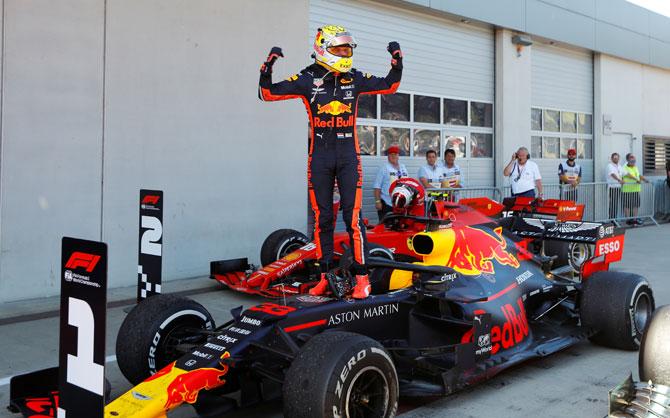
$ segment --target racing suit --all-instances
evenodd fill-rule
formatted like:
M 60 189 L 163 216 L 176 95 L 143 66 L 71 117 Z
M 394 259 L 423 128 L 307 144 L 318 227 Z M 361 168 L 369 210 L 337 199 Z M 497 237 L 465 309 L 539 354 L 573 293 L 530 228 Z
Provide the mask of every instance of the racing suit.
M 310 129 L 310 138 L 308 162 L 308 179 L 309 199 L 314 215 L 314 239 L 322 273 L 332 268 L 333 248 L 333 189 L 336 178 L 340 194 L 340 202 L 355 262 L 352 269 L 355 274 L 365 274 L 365 258 L 367 254 L 365 230 L 361 214 L 362 192 L 362 173 L 359 143 L 356 130 L 356 123 L 358 96 L 362 94 L 390 94 L 395 92 L 400 84 L 402 67 L 394 62 L 387 77 L 377 77 L 353 69 L 347 73 L 334 73 L 315 63 L 283 81 L 272 84 L 271 73 L 262 71 L 259 83 L 259 99 L 266 101 L 272 101 L 298 98 L 302 100 L 308 113 Z

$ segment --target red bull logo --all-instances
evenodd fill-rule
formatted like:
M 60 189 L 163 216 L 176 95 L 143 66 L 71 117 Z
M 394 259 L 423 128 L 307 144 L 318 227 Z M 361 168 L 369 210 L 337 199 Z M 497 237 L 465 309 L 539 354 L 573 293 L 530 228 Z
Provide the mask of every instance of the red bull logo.
M 454 228 L 455 238 L 454 246 L 447 265 L 452 268 L 461 273 L 471 275 L 475 275 L 485 273 L 491 274 L 495 273 L 494 266 L 491 260 L 496 260 L 501 264 L 511 266 L 515 268 L 519 268 L 519 261 L 513 254 L 506 250 L 507 246 L 507 242 L 502 235 L 502 227 L 498 227 L 493 230 L 493 235 L 481 229 L 467 226 L 461 228 Z
M 516 302 L 518 309 L 518 314 L 513 304 L 505 304 L 500 308 L 505 318 L 505 322 L 491 327 L 490 336 L 492 347 L 491 354 L 495 354 L 499 352 L 501 348 L 505 350 L 515 346 L 523 341 L 529 334 L 529 327 L 525 310 L 522 299 L 518 298 Z M 462 335 L 461 343 L 467 343 L 473 341 L 474 328 Z M 487 312 L 484 310 L 476 310 L 474 315 L 480 315 Z
M 351 113 L 351 104 L 347 105 L 339 101 L 335 100 L 323 105 L 317 105 L 318 110 L 316 114 L 321 114 L 326 113 L 335 116 L 345 113 Z
M 313 126 L 320 128 L 334 128 L 353 127 L 355 119 L 353 114 L 345 118 L 340 116 L 327 118 L 323 119 L 319 117 L 313 117 Z
M 164 407 L 167 411 L 185 402 L 192 404 L 196 402 L 200 391 L 204 389 L 207 390 L 215 388 L 225 383 L 222 377 L 227 374 L 229 365 L 222 363 L 222 368 L 202 368 L 193 370 L 179 375 L 168 385 L 167 392 L 167 401 Z M 225 352 L 221 357 L 222 360 L 230 357 L 229 352 Z

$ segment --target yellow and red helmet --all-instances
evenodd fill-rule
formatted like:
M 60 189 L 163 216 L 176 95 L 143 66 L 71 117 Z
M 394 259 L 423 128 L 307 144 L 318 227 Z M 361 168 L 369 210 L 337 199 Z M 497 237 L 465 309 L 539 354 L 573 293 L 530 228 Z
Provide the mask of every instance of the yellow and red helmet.
M 331 71 L 341 73 L 345 73 L 351 70 L 353 62 L 352 58 L 353 54 L 353 50 L 357 45 L 352 35 L 343 26 L 327 25 L 318 29 L 314 43 L 314 52 L 313 56 L 318 63 Z

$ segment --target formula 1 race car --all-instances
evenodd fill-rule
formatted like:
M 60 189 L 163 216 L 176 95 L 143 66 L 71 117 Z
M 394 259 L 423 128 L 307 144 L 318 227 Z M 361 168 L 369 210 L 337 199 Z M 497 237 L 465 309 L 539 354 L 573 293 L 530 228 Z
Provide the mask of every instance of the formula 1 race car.
M 125 319 L 118 334 L 116 353 L 120 370 L 136 386 L 106 406 L 105 417 L 165 417 L 166 412 L 184 403 L 192 404 L 201 416 L 223 416 L 226 411 L 281 396 L 286 417 L 390 417 L 396 415 L 399 396 L 446 395 L 486 379 L 521 361 L 549 355 L 587 338 L 606 346 L 637 350 L 647 321 L 654 309 L 654 298 L 648 282 L 639 275 L 607 271 L 608 265 L 622 257 L 623 231 L 601 225 L 595 229 L 562 228 L 556 221 L 539 219 L 512 221 L 510 228 L 525 236 L 593 242 L 597 257 L 586 261 L 579 277 L 557 275 L 550 271 L 551 258 L 530 253 L 515 234 L 505 232 L 498 222 L 485 218 L 483 223 L 459 222 L 459 216 L 421 220 L 424 229 L 412 234 L 406 245 L 418 261 L 411 263 L 371 257 L 373 296 L 360 300 L 349 299 L 341 284 L 341 269 L 328 274 L 332 297 L 296 295 L 281 304 L 269 302 L 232 312 L 233 319 L 216 328 L 208 310 L 190 299 L 168 295 L 156 295 L 138 304 Z M 449 210 L 479 214 L 461 206 Z
M 457 251 L 468 241 L 476 248 L 479 241 L 477 232 L 461 226 L 497 222 L 506 231 L 518 235 L 526 249 L 538 255 L 554 256 L 553 268 L 569 266 L 569 271 L 578 274 L 583 263 L 593 256 L 592 240 L 568 240 L 561 238 L 551 239 L 545 235 L 519 235 L 520 219 L 531 219 L 538 222 L 558 221 L 565 228 L 584 230 L 598 229 L 602 224 L 581 222 L 583 206 L 567 200 L 534 200 L 530 198 L 507 198 L 501 204 L 485 197 L 461 199 L 456 204 L 447 192 L 426 192 L 420 183 L 410 178 L 402 178 L 393 183 L 390 188 L 393 201 L 393 213 L 384 218 L 383 222 L 367 230 L 367 236 L 369 256 L 409 262 L 420 260 L 406 243 L 414 234 L 423 230 L 434 219 L 450 219 L 459 231 L 449 266 L 467 263 Z M 306 293 L 315 284 L 320 272 L 316 264 L 316 246 L 301 232 L 290 229 L 279 229 L 268 236 L 262 244 L 260 253 L 261 269 L 251 265 L 246 258 L 210 262 L 210 277 L 233 290 L 274 298 Z M 339 231 L 334 237 L 334 251 L 340 266 L 346 269 L 352 260 L 348 233 Z M 497 240 L 502 239 L 499 230 Z

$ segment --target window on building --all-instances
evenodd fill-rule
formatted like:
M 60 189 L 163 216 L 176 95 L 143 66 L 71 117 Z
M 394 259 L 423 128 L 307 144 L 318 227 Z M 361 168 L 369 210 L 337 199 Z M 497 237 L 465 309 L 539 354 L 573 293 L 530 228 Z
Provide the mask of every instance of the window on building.
M 377 119 L 377 95 L 360 95 L 358 101 L 358 117 L 362 118 Z
M 377 142 L 376 138 L 377 130 L 375 126 L 365 125 L 357 125 L 357 134 L 359 142 L 361 155 L 377 155 Z
M 445 150 L 450 149 L 454 149 L 457 158 L 464 158 L 465 154 L 466 136 L 460 136 L 448 135 L 445 140 Z
M 493 105 L 489 103 L 474 102 L 470 102 L 470 118 L 471 126 L 484 127 L 493 127 Z
M 531 157 L 538 158 L 543 158 L 542 155 L 542 137 L 540 136 L 532 136 L 531 139 L 531 146 L 530 153 Z
M 458 158 L 492 158 L 494 145 L 493 114 L 493 103 L 456 98 L 441 97 L 433 95 L 400 92 L 393 95 L 363 95 L 359 97 L 358 118 L 358 135 L 361 148 L 361 155 L 384 156 L 387 148 L 392 145 L 398 145 L 403 156 L 424 158 L 427 150 L 432 149 L 439 153 L 441 158 L 445 149 L 454 148 Z
M 588 114 L 579 113 L 578 116 L 578 132 L 583 134 L 587 134 L 591 135 L 593 133 L 592 130 L 592 115 Z
M 431 150 L 435 150 L 439 155 L 440 149 L 440 130 L 418 129 L 414 129 L 413 156 L 420 156 L 425 155 L 426 151 Z
M 381 95 L 381 119 L 396 121 L 410 121 L 410 95 L 405 93 L 396 93 L 394 94 Z
M 492 158 L 493 154 L 493 135 L 488 133 L 484 133 L 472 132 L 470 135 L 470 158 Z
M 650 176 L 656 175 L 661 176 L 666 176 L 666 165 L 669 160 L 670 162 L 670 138 L 662 138 L 646 137 L 643 137 L 643 175 Z
M 561 112 L 561 133 L 577 133 L 577 127 L 576 112 Z
M 397 145 L 400 149 L 400 156 L 408 156 L 410 147 L 410 132 L 409 128 L 381 127 L 380 139 L 381 141 L 380 145 L 381 149 L 384 153 L 391 145 Z
M 542 131 L 542 110 L 537 108 L 532 108 L 531 111 L 531 130 L 538 131 Z
M 468 102 L 465 100 L 448 99 L 444 99 L 444 123 L 448 125 L 458 125 L 463 126 L 467 125 L 468 117 Z
M 531 111 L 531 155 L 536 158 L 553 159 L 560 159 L 567 158 L 567 150 L 573 148 L 577 150 L 577 159 L 593 159 L 593 138 L 592 115 L 567 110 L 545 109 L 533 107 Z
M 542 158 L 551 159 L 558 159 L 560 150 L 559 139 L 558 137 L 543 137 L 542 146 Z
M 440 124 L 440 98 L 420 95 L 414 95 L 414 122 L 431 123 Z

